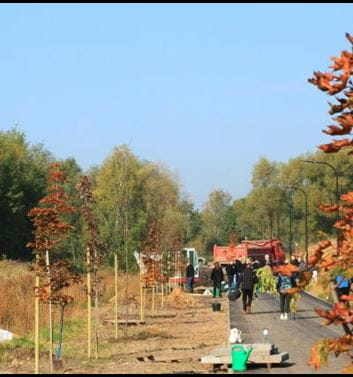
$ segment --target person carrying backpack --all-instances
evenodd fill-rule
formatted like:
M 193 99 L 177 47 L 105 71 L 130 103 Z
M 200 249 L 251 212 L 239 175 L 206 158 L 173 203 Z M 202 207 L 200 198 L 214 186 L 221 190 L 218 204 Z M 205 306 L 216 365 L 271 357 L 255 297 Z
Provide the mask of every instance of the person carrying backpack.
M 280 320 L 287 320 L 288 318 L 288 314 L 290 311 L 290 303 L 292 296 L 292 294 L 288 293 L 287 290 L 291 288 L 295 287 L 296 283 L 295 282 L 296 274 L 291 274 L 290 276 L 280 273 L 276 276 L 277 282 L 277 289 L 279 293 L 280 297 L 280 310 L 281 314 L 280 316 Z M 288 261 L 286 260 L 285 264 L 288 264 Z
M 243 307 L 243 309 L 246 314 L 250 314 L 251 312 L 251 306 L 253 298 L 254 291 L 254 287 L 258 280 L 257 276 L 254 269 L 252 265 L 252 263 L 248 263 L 244 271 L 240 276 L 239 282 L 242 293 Z

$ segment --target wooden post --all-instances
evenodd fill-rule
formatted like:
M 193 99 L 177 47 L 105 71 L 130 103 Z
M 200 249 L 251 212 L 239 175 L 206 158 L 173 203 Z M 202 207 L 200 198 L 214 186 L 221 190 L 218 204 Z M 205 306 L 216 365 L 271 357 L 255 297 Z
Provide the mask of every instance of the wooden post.
M 87 249 L 87 305 L 88 315 L 87 319 L 88 343 L 87 355 L 89 360 L 91 357 L 91 297 L 92 299 L 91 294 L 92 293 L 91 286 L 91 273 L 90 268 L 91 270 L 90 256 L 90 252 L 88 247 Z
M 146 286 L 144 287 L 143 298 L 144 305 L 143 308 L 144 317 L 145 319 L 146 305 L 147 291 L 148 287 Z
M 38 273 L 39 272 L 36 272 L 35 283 L 35 374 L 39 374 L 39 323 L 39 293 L 40 279 Z
M 115 338 L 118 339 L 118 262 L 117 255 L 115 252 L 114 259 L 115 278 Z
M 156 298 L 155 303 L 155 316 L 157 315 L 158 309 L 158 298 L 159 292 L 158 294 L 159 288 L 158 282 L 157 284 L 156 282 L 155 290 L 155 294 Z
M 96 288 L 95 293 L 95 358 L 98 359 L 98 346 L 99 348 L 98 335 L 99 317 L 99 306 L 98 308 L 99 302 L 99 293 L 98 284 L 96 280 L 95 284 Z M 97 276 L 96 279 L 98 278 Z
M 152 289 L 152 316 L 156 315 L 155 314 L 155 287 L 153 284 Z
M 162 283 L 161 288 L 161 307 L 164 308 L 164 283 Z
M 145 304 L 144 290 L 142 276 L 143 276 L 142 274 L 141 265 L 140 267 L 140 320 L 143 321 L 144 321 L 145 316 L 144 312 Z
M 53 371 L 53 329 L 52 308 L 52 301 L 53 300 L 49 299 L 49 370 L 51 374 Z M 51 284 L 50 269 L 49 252 L 50 251 L 46 250 L 46 263 L 48 278 L 48 283 L 49 283 L 48 288 L 49 298 L 51 295 Z

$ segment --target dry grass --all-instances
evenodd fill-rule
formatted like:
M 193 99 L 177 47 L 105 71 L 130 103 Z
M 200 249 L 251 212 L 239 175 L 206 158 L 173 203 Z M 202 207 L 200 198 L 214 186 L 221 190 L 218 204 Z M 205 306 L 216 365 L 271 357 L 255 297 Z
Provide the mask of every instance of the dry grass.
M 0 302 L 0 328 L 8 330 L 20 336 L 32 336 L 34 325 L 34 275 L 30 268 L 30 264 L 7 261 L 0 261 L 0 295 L 3 299 Z M 67 290 L 67 293 L 74 298 L 73 303 L 67 307 L 65 319 L 70 321 L 83 320 L 86 316 L 87 304 L 85 276 L 81 276 L 83 281 L 80 285 L 74 285 Z M 118 279 L 118 284 L 119 294 L 118 301 L 120 305 L 128 304 L 134 306 L 138 305 L 139 295 L 139 277 L 136 275 L 128 275 L 127 279 L 128 283 L 127 295 L 125 295 L 126 289 L 126 275 L 120 272 Z M 114 298 L 114 273 L 109 269 L 102 271 L 101 297 L 100 301 L 102 305 Z M 48 311 L 46 305 L 42 305 L 40 315 L 41 327 L 45 327 L 48 323 Z M 54 320 L 59 321 L 59 310 L 54 307 Z

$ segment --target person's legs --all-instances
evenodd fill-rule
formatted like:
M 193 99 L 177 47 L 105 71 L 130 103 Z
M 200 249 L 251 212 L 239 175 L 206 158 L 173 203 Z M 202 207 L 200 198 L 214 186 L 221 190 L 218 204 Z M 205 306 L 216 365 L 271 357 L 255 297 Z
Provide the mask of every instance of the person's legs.
M 290 311 L 290 303 L 292 296 L 293 295 L 287 294 L 285 296 L 285 312 L 287 315 Z
M 219 295 L 219 297 L 222 297 L 222 283 L 220 280 L 218 283 Z
M 247 294 L 245 289 L 242 289 L 242 298 L 243 306 L 243 310 L 246 311 L 247 305 Z
M 191 279 L 190 282 L 190 287 L 191 291 L 189 292 L 193 293 L 194 283 L 194 278 L 193 277 L 189 278 Z
M 281 314 L 284 314 L 285 310 L 285 295 L 281 293 L 280 294 L 280 310 Z
M 216 296 L 217 283 L 215 280 L 213 283 L 213 297 L 217 297 Z
M 249 313 L 251 308 L 253 297 L 254 289 L 249 289 L 248 292 L 248 300 L 247 304 L 249 311 Z

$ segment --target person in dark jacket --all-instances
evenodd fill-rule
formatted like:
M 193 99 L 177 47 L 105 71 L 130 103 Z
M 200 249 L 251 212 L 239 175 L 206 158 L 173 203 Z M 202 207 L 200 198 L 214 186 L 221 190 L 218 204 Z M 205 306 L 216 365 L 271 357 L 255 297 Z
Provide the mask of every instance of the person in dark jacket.
M 229 288 L 230 288 L 233 282 L 232 267 L 232 265 L 231 264 L 227 264 L 226 267 L 225 267 L 228 280 L 228 284 Z
M 211 280 L 213 280 L 213 286 L 214 284 L 213 291 L 213 297 L 216 297 L 216 291 L 217 287 L 219 291 L 219 296 L 222 297 L 222 293 L 221 288 L 222 288 L 222 284 L 221 284 L 224 279 L 224 276 L 222 268 L 219 264 L 220 263 L 216 262 L 214 267 L 211 273 Z
M 259 281 L 253 268 L 252 263 L 248 263 L 245 270 L 244 271 L 240 276 L 240 287 L 242 291 L 242 293 L 243 309 L 245 313 L 250 314 L 251 312 L 251 306 L 253 298 L 254 288 L 255 284 Z
M 237 260 L 233 260 L 232 264 L 227 265 L 226 268 L 228 279 L 228 281 L 229 289 L 234 288 L 235 288 L 237 279 L 238 277 L 238 271 Z
M 235 262 L 234 266 L 235 274 L 235 279 L 236 285 L 235 283 L 235 288 L 237 288 L 239 287 L 239 283 L 240 275 L 242 271 L 242 262 L 238 259 L 236 259 Z
M 290 259 L 291 259 L 290 263 L 296 266 L 299 266 L 299 262 L 296 256 L 295 255 L 291 255 Z
M 194 279 L 195 274 L 195 270 L 193 265 L 190 261 L 189 263 L 186 270 L 187 285 L 187 289 L 189 293 L 193 293 Z

